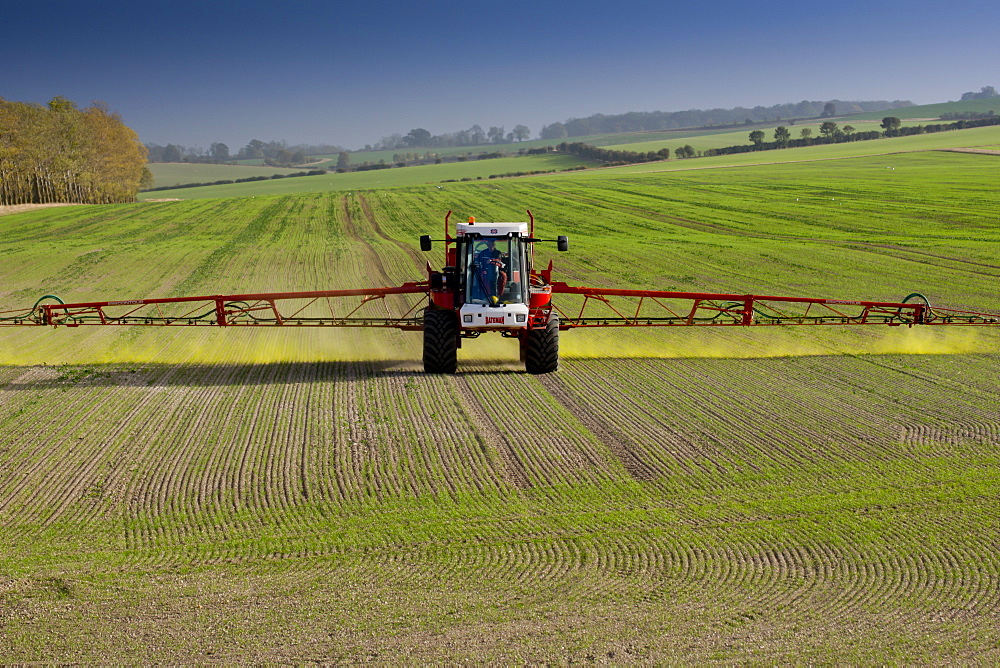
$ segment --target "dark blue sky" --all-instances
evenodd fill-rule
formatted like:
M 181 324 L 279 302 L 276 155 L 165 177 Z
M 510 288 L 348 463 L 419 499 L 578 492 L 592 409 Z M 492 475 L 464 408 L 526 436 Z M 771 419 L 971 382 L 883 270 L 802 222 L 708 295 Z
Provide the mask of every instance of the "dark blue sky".
M 153 2 L 8 0 L 0 17 L 0 98 L 41 103 L 61 94 L 84 106 L 94 100 L 106 102 L 147 142 L 205 147 L 219 140 L 235 151 L 252 139 L 341 144 L 354 149 L 389 134 L 423 126 L 434 134 L 479 125 L 527 125 L 535 136 L 543 124 L 599 113 L 765 105 L 809 99 L 910 99 L 918 104 L 954 100 L 963 92 L 1000 84 L 996 65 L 1000 51 L 1000 3 L 990 0 L 839 2 L 808 0 L 755 3 L 729 0 L 679 3 L 618 0 L 507 0 L 503 2 L 412 0 L 245 2 L 218 0 Z

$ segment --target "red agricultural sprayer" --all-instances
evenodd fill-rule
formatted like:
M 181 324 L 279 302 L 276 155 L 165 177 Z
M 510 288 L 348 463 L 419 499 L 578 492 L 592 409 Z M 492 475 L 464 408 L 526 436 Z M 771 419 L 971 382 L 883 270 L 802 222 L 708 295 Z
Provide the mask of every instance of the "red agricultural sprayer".
M 423 363 L 426 373 L 454 373 L 462 340 L 491 332 L 519 340 L 521 357 L 529 374 L 550 373 L 558 368 L 560 330 L 583 327 L 760 326 L 791 325 L 887 325 L 891 326 L 1000 325 L 1000 314 L 931 307 L 926 297 L 915 292 L 898 303 L 814 298 L 575 287 L 552 279 L 552 261 L 542 270 L 533 266 L 534 245 L 549 242 L 534 236 L 534 218 L 529 210 L 529 222 L 459 222 L 452 237 L 446 214 L 444 238 L 445 264 L 439 272 L 427 264 L 427 279 L 390 287 L 300 292 L 260 293 L 68 303 L 51 294 L 40 298 L 32 308 L 0 313 L 0 326 L 49 326 L 250 327 L 274 326 L 379 327 L 423 332 Z M 555 295 L 576 295 L 571 306 L 560 306 Z M 422 251 L 430 251 L 435 240 L 425 235 L 419 240 Z M 566 236 L 555 239 L 559 251 L 569 249 Z

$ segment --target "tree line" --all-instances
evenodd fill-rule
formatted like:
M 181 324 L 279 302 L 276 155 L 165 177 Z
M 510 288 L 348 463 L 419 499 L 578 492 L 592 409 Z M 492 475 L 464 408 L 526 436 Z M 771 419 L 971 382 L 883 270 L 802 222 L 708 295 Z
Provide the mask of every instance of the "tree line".
M 468 129 L 434 135 L 424 128 L 413 128 L 405 135 L 396 133 L 383 137 L 373 145 L 366 145 L 364 151 L 391 150 L 406 148 L 434 148 L 464 146 L 475 146 L 491 144 L 507 144 L 524 141 L 531 137 L 531 130 L 526 126 L 518 124 L 508 133 L 503 126 L 492 126 L 486 131 L 480 125 L 476 124 Z
M 657 151 L 643 152 L 638 152 L 615 149 L 607 149 L 580 142 L 563 142 L 554 147 L 543 147 L 536 149 L 530 149 L 524 153 L 530 155 L 551 152 L 556 152 L 576 155 L 583 158 L 604 163 L 609 166 L 649 162 L 669 159 L 670 149 L 664 148 Z
M 63 97 L 55 97 L 46 105 L 0 100 L 0 205 L 36 203 L 110 203 L 133 202 L 140 187 L 151 184 L 151 176 L 146 166 L 146 151 L 134 131 L 125 125 L 119 115 L 98 104 L 82 109 Z
M 201 147 L 187 147 L 170 143 L 165 146 L 154 144 L 146 144 L 150 162 L 230 163 L 237 160 L 254 159 L 263 159 L 264 164 L 269 166 L 286 167 L 305 163 L 310 155 L 319 155 L 340 153 L 346 150 L 341 146 L 325 144 L 314 145 L 304 144 L 289 146 L 283 141 L 275 141 L 265 142 L 254 138 L 246 145 L 238 150 L 236 154 L 232 154 L 229 146 L 220 142 L 213 142 L 207 150 Z
M 539 139 L 548 140 L 588 135 L 677 129 L 681 128 L 734 127 L 762 122 L 776 122 L 786 119 L 793 126 L 797 120 L 835 117 L 837 113 L 846 114 L 875 111 L 913 106 L 913 102 L 905 100 L 885 101 L 804 101 L 749 108 L 743 107 L 689 110 L 674 112 L 631 112 L 615 115 L 596 114 L 586 118 L 574 118 L 544 126 L 539 134 Z M 304 164 L 310 155 L 340 154 L 337 168 L 348 168 L 347 150 L 340 146 L 324 144 L 314 145 L 301 144 L 289 147 L 286 143 L 277 141 L 265 142 L 254 139 L 233 154 L 227 145 L 220 142 L 212 143 L 208 149 L 170 144 L 166 146 L 146 144 L 150 162 L 195 162 L 222 163 L 248 159 L 263 159 L 265 165 L 284 167 Z M 435 135 L 424 128 L 413 128 L 406 135 L 394 133 L 364 146 L 364 151 L 512 144 L 530 139 L 532 134 L 528 127 L 518 124 L 508 133 L 503 126 L 491 126 L 487 131 L 477 123 L 467 129 Z M 980 99 L 1000 96 L 992 86 L 985 86 L 977 93 L 963 93 L 962 99 Z M 685 145 L 676 157 L 694 157 L 694 153 L 688 154 Z M 984 115 L 969 111 L 963 118 L 976 118 Z
M 887 101 L 808 101 L 781 104 L 765 107 L 700 110 L 696 109 L 676 112 L 630 112 L 618 115 L 596 114 L 586 118 L 576 118 L 543 126 L 538 138 L 545 140 L 600 134 L 705 127 L 735 126 L 762 122 L 834 116 L 839 108 L 840 113 L 859 113 L 911 106 L 912 102 L 903 100 Z M 434 135 L 424 128 L 411 129 L 406 135 L 397 133 L 382 137 L 377 143 L 365 145 L 364 151 L 465 146 L 476 146 L 490 144 L 508 144 L 528 140 L 532 131 L 524 125 L 516 125 L 510 133 L 502 126 L 492 126 L 487 130 L 476 124 L 467 129 Z
M 1000 97 L 1000 95 L 993 86 L 983 86 L 979 92 L 967 92 L 962 94 L 961 100 L 988 99 Z
M 1000 116 L 990 115 L 979 119 L 961 120 L 951 123 L 940 123 L 903 127 L 901 119 L 891 116 L 884 117 L 881 122 L 882 131 L 875 130 L 858 132 L 850 125 L 839 126 L 836 122 L 828 121 L 821 124 L 819 137 L 813 137 L 809 128 L 802 128 L 799 138 L 792 138 L 790 130 L 784 126 L 775 127 L 772 141 L 766 141 L 765 133 L 761 130 L 754 130 L 749 133 L 750 144 L 745 144 L 709 149 L 703 152 L 703 156 L 728 155 L 763 150 L 769 150 L 856 141 L 864 141 L 890 137 L 910 136 L 922 134 L 996 125 L 1000 125 Z

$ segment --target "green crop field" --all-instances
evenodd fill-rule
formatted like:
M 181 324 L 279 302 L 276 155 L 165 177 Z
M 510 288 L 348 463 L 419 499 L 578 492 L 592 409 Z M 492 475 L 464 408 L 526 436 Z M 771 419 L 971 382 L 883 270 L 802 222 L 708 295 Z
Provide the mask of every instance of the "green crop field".
M 486 335 L 463 346 L 457 375 L 431 376 L 419 372 L 420 334 L 385 331 L 106 327 L 0 329 L 0 663 L 234 663 L 529 663 L 992 664 L 1000 658 L 1000 328 L 878 326 L 565 331 L 559 372 L 531 377 L 518 369 L 516 344 Z M 444 211 L 488 220 L 523 220 L 531 208 L 541 237 L 569 234 L 570 252 L 537 251 L 569 284 L 886 300 L 919 290 L 934 304 L 999 312 L 997 156 L 934 151 L 942 145 L 997 145 L 996 128 L 863 143 L 905 153 L 851 156 L 860 145 L 838 145 L 778 164 L 741 165 L 734 156 L 519 179 L 99 206 L 62 207 L 0 216 L 0 308 L 28 307 L 47 292 L 71 301 L 393 285 L 422 277 L 426 260 L 440 264 L 440 251 L 416 251 L 419 234 L 440 235 Z M 749 157 L 776 161 L 793 150 Z

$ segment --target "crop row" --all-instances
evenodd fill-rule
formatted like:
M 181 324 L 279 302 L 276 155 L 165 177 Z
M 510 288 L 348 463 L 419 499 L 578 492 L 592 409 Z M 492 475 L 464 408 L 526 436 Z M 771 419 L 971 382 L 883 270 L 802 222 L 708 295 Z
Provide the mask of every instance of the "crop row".
M 2 389 L 6 443 L 0 473 L 6 494 L 2 502 L 6 526 L 41 526 L 89 518 L 112 518 L 125 522 L 134 547 L 200 533 L 222 539 L 230 529 L 241 535 L 268 515 L 312 527 L 328 511 L 370 508 L 425 498 L 475 506 L 501 499 L 546 499 L 584 506 L 596 489 L 606 499 L 656 497 L 663 508 L 699 507 L 737 492 L 761 508 L 717 509 L 713 513 L 761 515 L 769 490 L 805 490 L 807 480 L 830 491 L 849 488 L 866 467 L 890 467 L 899 479 L 930 486 L 943 479 L 978 481 L 994 465 L 999 422 L 977 404 L 944 365 L 948 357 L 921 360 L 922 384 L 913 384 L 903 357 L 882 365 L 857 357 L 852 365 L 829 358 L 758 360 L 567 361 L 557 377 L 534 378 L 472 361 L 469 374 L 436 378 L 368 362 L 312 364 L 215 365 L 137 369 L 97 366 L 77 372 L 38 367 L 26 369 Z M 893 395 L 906 396 L 911 409 L 893 413 L 884 406 Z M 868 494 L 894 496 L 896 487 L 871 480 Z
M 500 591 L 525 597 L 524 585 L 531 582 L 536 591 L 527 595 L 524 605 L 556 595 L 569 605 L 609 598 L 637 603 L 700 600 L 712 613 L 724 615 L 717 622 L 738 622 L 741 614 L 751 613 L 762 618 L 795 616 L 804 610 L 827 625 L 911 606 L 916 609 L 896 617 L 899 625 L 913 624 L 914 619 L 934 615 L 936 621 L 973 621 L 967 628 L 985 631 L 1000 612 L 1000 593 L 994 580 L 998 566 L 991 545 L 949 545 L 923 552 L 809 542 L 783 547 L 768 541 L 697 546 L 635 530 L 594 538 L 563 537 L 465 547 L 434 548 L 395 553 L 380 565 L 415 584 L 445 580 L 463 586 L 484 577 Z

